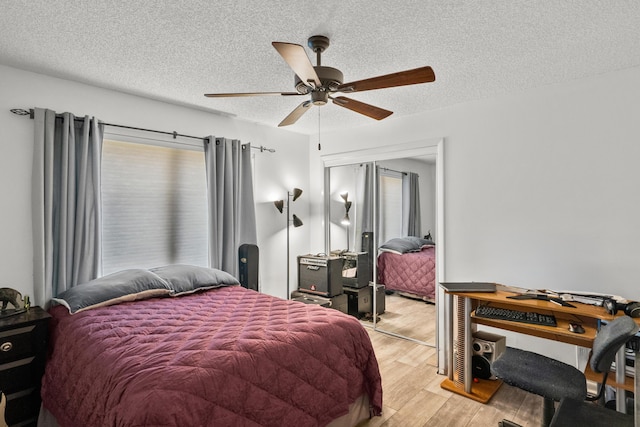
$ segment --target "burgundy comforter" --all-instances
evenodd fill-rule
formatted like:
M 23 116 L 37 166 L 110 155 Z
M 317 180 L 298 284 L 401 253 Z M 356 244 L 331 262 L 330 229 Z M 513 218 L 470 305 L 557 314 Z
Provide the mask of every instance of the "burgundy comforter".
M 348 405 L 365 392 L 369 395 L 373 415 L 380 415 L 382 400 L 381 382 L 377 363 L 368 334 L 356 319 L 334 310 L 275 298 L 236 286 L 231 286 L 179 297 L 155 298 L 88 310 L 71 316 L 63 305 L 54 307 L 49 311 L 54 316 L 50 355 L 42 385 L 43 404 L 57 419 L 61 426 L 321 426 L 348 412 Z
M 420 296 L 435 301 L 435 246 L 423 247 L 420 252 L 411 252 L 400 254 L 389 252 L 380 252 L 377 260 L 378 283 L 384 284 L 386 289 L 405 292 Z

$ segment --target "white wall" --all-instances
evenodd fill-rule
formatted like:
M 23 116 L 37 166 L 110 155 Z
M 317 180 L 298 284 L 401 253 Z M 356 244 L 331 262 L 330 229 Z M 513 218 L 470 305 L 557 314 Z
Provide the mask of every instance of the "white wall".
M 258 223 L 258 244 L 260 248 L 260 269 L 263 292 L 286 297 L 286 219 L 273 207 L 273 200 L 285 198 L 287 189 L 295 187 L 308 188 L 309 175 L 305 163 L 298 160 L 308 158 L 308 137 L 298 134 L 193 109 L 41 75 L 7 67 L 0 66 L 0 188 L 2 207 L 0 211 L 0 285 L 13 287 L 26 294 L 33 294 L 31 207 L 30 195 L 33 142 L 33 120 L 11 114 L 10 108 L 48 108 L 60 112 L 68 111 L 78 115 L 93 115 L 106 122 L 199 136 L 211 135 L 228 137 L 276 149 L 275 153 L 257 153 L 255 159 L 255 194 Z M 292 232 L 292 254 L 307 253 L 309 228 L 302 227 Z M 295 203 L 302 218 L 308 216 L 308 198 L 303 197 Z M 295 280 L 295 268 L 292 264 L 292 273 Z
M 536 288 L 584 290 L 618 294 L 640 301 L 640 195 L 640 142 L 640 67 L 595 77 L 456 106 L 410 117 L 389 119 L 367 127 L 322 135 L 323 152 L 311 151 L 312 183 L 322 184 L 320 155 L 440 137 L 444 137 L 445 167 L 444 183 L 446 247 L 445 273 L 442 281 L 493 281 L 509 285 Z M 311 208 L 315 218 L 322 222 L 322 212 L 315 203 Z M 519 345 L 523 337 L 514 337 L 510 344 Z M 567 355 L 559 348 L 557 356 L 566 360 Z M 311 243 L 321 240 L 312 233 Z

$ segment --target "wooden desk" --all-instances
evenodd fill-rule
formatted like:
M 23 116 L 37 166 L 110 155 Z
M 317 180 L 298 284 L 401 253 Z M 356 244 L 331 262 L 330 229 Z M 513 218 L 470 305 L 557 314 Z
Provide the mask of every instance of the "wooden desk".
M 453 349 L 453 327 L 448 328 L 447 347 L 449 352 L 448 377 L 442 382 L 441 387 L 481 402 L 486 403 L 501 386 L 501 381 L 483 380 L 473 383 L 471 366 L 473 329 L 479 324 L 584 347 L 591 348 L 601 320 L 608 321 L 625 314 L 609 315 L 603 307 L 574 303 L 575 307 L 567 307 L 543 300 L 519 300 L 507 298 L 515 293 L 498 290 L 494 292 L 447 292 L 447 295 L 457 297 L 457 306 L 454 311 L 453 297 L 448 299 L 449 326 L 454 324 L 454 314 L 458 333 L 457 348 Z M 553 314 L 556 318 L 557 326 L 553 327 L 517 322 L 475 317 L 474 310 L 480 304 L 489 304 L 495 307 L 545 314 Z M 629 388 L 629 381 L 625 382 L 624 370 L 619 370 L 611 380 L 618 389 L 618 408 L 624 407 L 624 390 Z M 636 354 L 634 391 L 640 390 L 640 363 L 638 354 Z M 569 322 L 576 322 L 582 324 L 585 330 L 584 334 L 569 332 Z M 624 366 L 624 349 L 619 354 L 616 362 L 618 366 Z M 640 399 L 636 399 L 636 422 L 638 423 L 640 411 Z M 587 377 L 592 380 L 596 374 L 587 369 Z M 640 325 L 640 318 L 635 320 Z M 456 354 L 454 363 L 454 350 Z

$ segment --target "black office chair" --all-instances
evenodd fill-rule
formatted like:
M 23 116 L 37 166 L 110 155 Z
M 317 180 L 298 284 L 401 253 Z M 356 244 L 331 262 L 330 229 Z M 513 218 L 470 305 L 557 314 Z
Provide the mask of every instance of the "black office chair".
M 571 427 L 580 426 L 599 427 L 597 426 L 608 427 L 612 426 L 619 427 L 635 427 L 634 414 L 626 414 L 609 409 L 599 405 L 584 401 L 577 401 L 570 398 L 563 398 L 557 408 L 551 422 L 550 427 Z
M 567 398 L 578 400 L 597 400 L 601 397 L 611 365 L 619 349 L 639 331 L 638 326 L 630 316 L 621 316 L 601 328 L 593 342 L 590 366 L 594 372 L 603 373 L 603 378 L 597 397 L 587 397 L 586 378 L 581 371 L 572 366 L 536 353 L 509 347 L 491 364 L 491 372 L 506 383 L 544 397 L 542 426 L 549 426 L 555 411 L 554 402 Z

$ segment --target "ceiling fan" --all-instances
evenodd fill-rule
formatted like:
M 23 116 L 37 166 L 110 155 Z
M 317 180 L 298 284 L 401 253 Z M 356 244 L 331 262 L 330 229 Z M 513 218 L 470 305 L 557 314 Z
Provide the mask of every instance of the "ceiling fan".
M 342 96 L 334 96 L 335 92 L 350 93 L 431 82 L 435 81 L 435 75 L 431 67 L 427 66 L 352 82 L 343 83 L 343 73 L 338 69 L 321 65 L 321 53 L 329 47 L 329 38 L 319 35 L 308 38 L 308 45 L 317 56 L 317 65 L 313 66 L 307 55 L 305 50 L 301 45 L 283 42 L 271 42 L 274 47 L 296 74 L 295 81 L 296 92 L 264 92 L 242 93 L 223 93 L 205 94 L 206 97 L 239 97 L 272 95 L 283 96 L 295 96 L 310 95 L 310 98 L 299 105 L 277 126 L 281 127 L 293 124 L 308 110 L 314 105 L 321 106 L 326 104 L 330 100 L 336 105 L 346 108 L 377 120 L 386 118 L 394 112 Z

